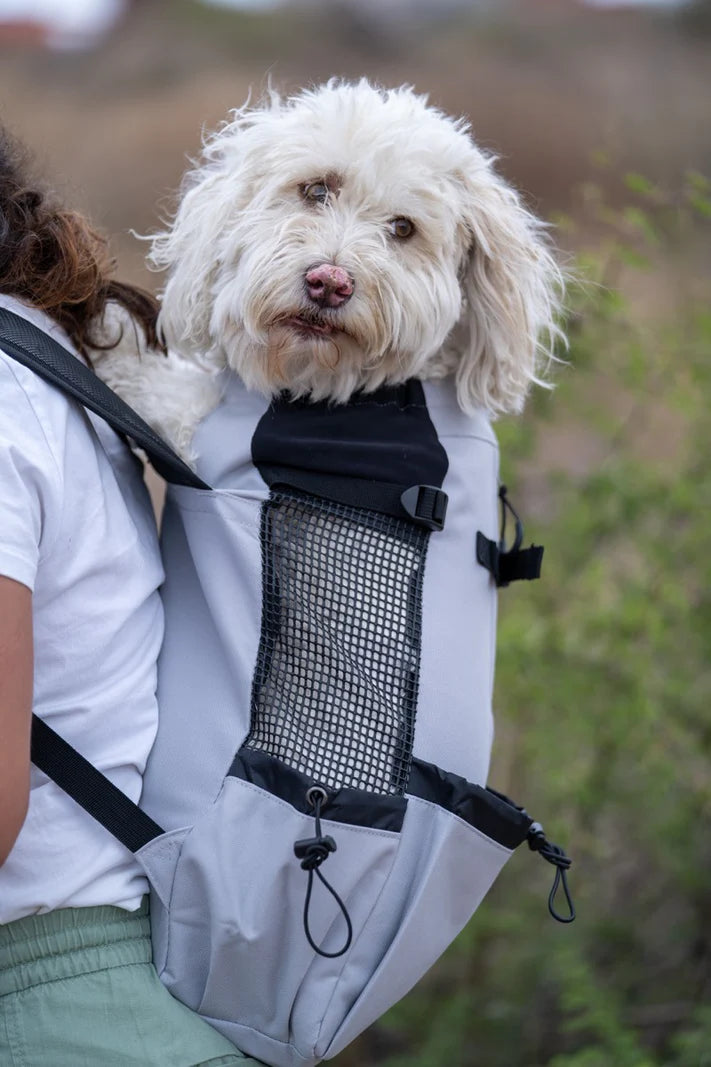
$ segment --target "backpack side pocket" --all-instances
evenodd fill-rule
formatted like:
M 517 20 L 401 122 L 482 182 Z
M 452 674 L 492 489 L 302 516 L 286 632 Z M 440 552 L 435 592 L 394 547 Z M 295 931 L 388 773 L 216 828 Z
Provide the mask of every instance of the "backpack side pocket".
M 352 944 L 355 948 L 388 881 L 398 849 L 405 803 L 402 798 L 369 796 L 353 790 L 336 791 L 321 820 L 323 832 L 333 837 L 337 847 L 327 862 L 327 878 L 341 903 L 316 880 L 306 907 L 309 877 L 293 851 L 295 843 L 313 836 L 314 820 L 304 796 L 310 783 L 299 774 L 268 759 L 268 772 L 278 776 L 290 798 L 294 788 L 302 794 L 300 808 L 247 778 L 228 775 L 215 803 L 190 831 L 177 831 L 148 845 L 138 857 L 156 883 L 161 979 L 175 996 L 202 1015 L 246 1053 L 281 1067 L 296 1067 L 317 1062 L 316 1046 L 325 1010 L 345 968 L 350 968 L 351 951 L 341 952 L 348 935 L 344 910 L 352 929 Z M 305 922 L 318 951 L 314 951 L 305 934 Z M 356 977 L 358 990 L 368 974 Z
M 434 800 L 409 795 L 399 850 L 386 891 L 379 900 L 377 925 L 382 932 L 381 954 L 371 956 L 369 977 L 359 996 L 345 1012 L 347 1001 L 332 1003 L 326 1016 L 318 1049 L 321 1058 L 332 1058 L 411 989 L 467 924 L 517 845 L 524 839 L 531 820 L 512 806 L 505 806 L 483 789 L 432 768 L 445 779 L 455 780 L 463 801 L 458 812 Z M 474 805 L 467 805 L 466 797 L 474 798 Z M 378 935 L 372 930 L 371 941 Z

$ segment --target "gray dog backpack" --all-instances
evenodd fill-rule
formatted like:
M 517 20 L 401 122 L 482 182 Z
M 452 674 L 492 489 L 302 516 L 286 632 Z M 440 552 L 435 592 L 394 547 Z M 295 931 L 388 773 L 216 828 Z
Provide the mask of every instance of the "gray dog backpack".
M 564 923 L 575 917 L 564 874 L 571 862 L 522 808 L 486 786 L 491 741 L 497 586 L 539 575 L 542 548 L 523 549 L 521 524 L 498 483 L 498 449 L 487 417 L 460 412 L 450 383 L 410 381 L 333 405 L 279 398 L 270 403 L 230 378 L 223 402 L 197 429 L 197 451 L 206 458 L 196 475 L 128 408 L 71 355 L 25 321 L 0 311 L 3 349 L 97 413 L 144 450 L 169 485 L 163 523 L 166 635 L 159 668 L 159 727 L 139 809 L 42 721 L 33 720 L 32 760 L 133 852 L 150 880 L 154 963 L 166 988 L 251 1056 L 275 1067 L 307 1067 L 334 1056 L 412 987 L 464 927 L 514 849 L 525 841 L 556 867 L 548 909 Z M 513 516 L 517 535 L 510 548 L 499 528 L 499 512 Z M 569 911 L 558 915 L 554 898 L 561 883 Z

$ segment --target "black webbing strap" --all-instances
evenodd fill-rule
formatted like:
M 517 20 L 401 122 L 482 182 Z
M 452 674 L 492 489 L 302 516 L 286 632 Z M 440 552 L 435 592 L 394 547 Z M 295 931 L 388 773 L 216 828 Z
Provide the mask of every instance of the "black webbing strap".
M 200 489 L 210 489 L 152 429 L 149 425 L 79 360 L 46 333 L 23 318 L 0 307 L 0 347 L 11 357 L 80 402 L 85 407 L 101 417 L 116 431 L 131 438 L 134 443 L 145 451 L 156 471 L 168 482 Z
M 140 417 L 74 356 L 40 329 L 4 308 L 0 308 L 0 347 L 8 355 L 27 367 L 101 417 L 119 434 L 128 436 L 145 451 L 156 470 L 170 483 L 202 489 L 210 489 Z M 109 780 L 45 723 L 33 714 L 31 756 L 33 763 L 133 853 L 164 831 Z
M 86 811 L 132 852 L 136 851 L 165 831 L 84 757 L 42 720 L 32 715 L 31 754 L 32 762 L 59 786 Z
M 476 552 L 478 562 L 491 572 L 498 587 L 504 587 L 516 580 L 532 580 L 540 578 L 542 559 L 544 550 L 542 546 L 531 545 L 526 549 L 521 548 L 524 536 L 523 522 L 508 498 L 506 485 L 501 485 L 499 489 L 499 497 L 501 505 L 501 521 L 500 538 L 498 543 L 493 541 L 480 532 L 477 533 Z M 515 535 L 513 543 L 509 549 L 506 544 L 506 526 L 507 512 L 511 515 L 515 524 Z
M 479 530 L 477 534 L 476 549 L 477 559 L 494 577 L 498 587 L 504 587 L 517 580 L 534 580 L 540 577 L 544 547 L 532 545 L 526 549 L 502 551 L 497 543 L 487 538 Z

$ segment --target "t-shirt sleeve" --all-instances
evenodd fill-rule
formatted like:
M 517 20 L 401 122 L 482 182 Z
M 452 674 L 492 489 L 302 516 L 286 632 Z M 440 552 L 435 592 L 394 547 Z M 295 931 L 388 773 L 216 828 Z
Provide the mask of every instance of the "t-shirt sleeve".
M 43 429 L 40 416 L 32 397 L 22 383 L 28 373 L 22 367 L 16 370 L 5 354 L 0 351 L 0 575 L 11 578 L 33 589 L 39 560 L 48 537 L 48 506 L 56 496 L 61 479 L 57 462 Z

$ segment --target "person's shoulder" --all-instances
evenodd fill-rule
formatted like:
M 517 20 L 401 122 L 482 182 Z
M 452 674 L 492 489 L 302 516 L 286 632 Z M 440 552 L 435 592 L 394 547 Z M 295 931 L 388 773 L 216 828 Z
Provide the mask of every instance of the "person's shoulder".
M 44 382 L 32 371 L 13 358 L 4 350 L 0 340 L 0 406 L 4 414 L 15 416 L 18 421 L 34 413 L 38 398 L 43 395 L 48 396 L 57 391 Z
M 49 415 L 65 415 L 70 406 L 61 390 L 47 382 L 35 372 L 10 356 L 3 346 L 2 336 L 0 334 L 0 407 L 4 418 L 11 417 L 14 411 L 16 419 L 33 416 L 43 423 Z M 71 343 L 59 326 L 45 313 L 12 297 L 0 294 L 0 306 L 24 319 L 72 352 Z
M 61 412 L 67 408 L 67 399 L 57 387 L 47 382 L 32 370 L 19 363 L 4 350 L 0 340 L 0 410 L 5 418 L 11 418 L 15 422 L 21 423 L 28 418 L 44 423 L 48 413 L 52 411 Z
M 61 481 L 64 464 L 63 456 L 69 423 L 80 418 L 79 413 L 58 388 L 45 381 L 34 372 L 12 358 L 4 351 L 0 341 L 0 450 L 15 456 L 13 463 L 21 461 L 24 469 L 45 472 L 45 476 Z

